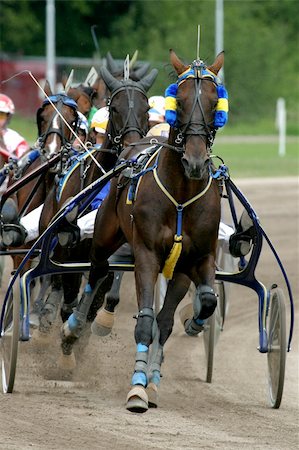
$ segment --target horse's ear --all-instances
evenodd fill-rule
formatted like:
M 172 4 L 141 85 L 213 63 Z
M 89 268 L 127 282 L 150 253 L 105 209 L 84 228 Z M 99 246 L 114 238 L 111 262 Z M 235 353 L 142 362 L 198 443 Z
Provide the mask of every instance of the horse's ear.
M 122 86 L 122 83 L 118 80 L 104 67 L 103 66 L 100 70 L 102 78 L 110 91 L 111 92 Z
M 188 69 L 188 65 L 187 67 L 177 56 L 175 52 L 171 49 L 170 50 L 170 59 L 171 63 L 176 71 L 178 75 L 182 74 L 184 71 Z
M 114 74 L 118 74 L 120 70 L 117 64 L 113 58 L 110 52 L 107 52 L 106 59 L 107 64 L 107 68 L 111 74 L 116 75 Z
M 67 92 L 66 92 L 68 96 L 72 98 L 73 100 L 77 101 L 79 98 L 81 94 L 80 90 L 76 88 L 70 87 Z
M 208 69 L 216 75 L 217 75 L 220 70 L 222 67 L 224 63 L 224 51 L 222 51 L 222 52 L 218 54 L 214 62 L 211 66 L 208 66 Z
M 52 96 L 53 94 L 51 89 L 50 84 L 48 80 L 46 80 L 45 83 L 44 90 L 47 96 Z
M 142 86 L 146 93 L 147 92 L 153 84 L 156 79 L 158 74 L 158 70 L 156 69 L 152 69 L 151 72 L 138 82 L 138 84 Z
M 68 77 L 66 73 L 67 72 L 63 72 L 61 79 L 61 83 L 63 87 L 64 89 L 68 78 Z
M 146 74 L 148 71 L 150 67 L 150 63 L 144 63 L 142 66 L 134 70 L 133 75 L 135 80 L 139 80 L 143 78 Z

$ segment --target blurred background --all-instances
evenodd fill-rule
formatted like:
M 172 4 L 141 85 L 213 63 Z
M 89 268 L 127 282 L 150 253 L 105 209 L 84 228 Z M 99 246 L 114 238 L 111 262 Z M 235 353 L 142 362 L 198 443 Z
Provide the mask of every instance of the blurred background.
M 297 0 L 135 0 L 128 1 L 89 0 L 1 0 L 0 29 L 0 77 L 2 81 L 23 70 L 30 70 L 39 81 L 47 77 L 49 50 L 54 58 L 55 77 L 58 84 L 64 72 L 68 74 L 74 68 L 74 82 L 83 82 L 92 65 L 98 70 L 105 61 L 105 56 L 109 50 L 114 58 L 121 60 L 138 50 L 138 60 L 151 62 L 151 67 L 159 68 L 159 76 L 149 95 L 164 95 L 164 89 L 174 80 L 170 77 L 169 48 L 173 49 L 188 64 L 197 57 L 197 30 L 200 23 L 200 58 L 211 64 L 221 44 L 225 52 L 224 83 L 229 93 L 230 107 L 229 124 L 221 131 L 222 135 L 278 135 L 277 109 L 280 98 L 286 113 L 286 136 L 298 136 L 299 132 L 299 36 L 298 32 L 299 12 Z M 13 98 L 18 114 L 14 120 L 21 118 L 20 126 L 25 128 L 24 135 L 31 139 L 28 123 L 32 124 L 41 99 L 38 89 L 28 74 L 24 73 L 1 85 L 0 90 Z M 49 10 L 54 17 L 54 37 L 49 44 Z M 294 146 L 293 164 L 297 164 L 297 151 Z

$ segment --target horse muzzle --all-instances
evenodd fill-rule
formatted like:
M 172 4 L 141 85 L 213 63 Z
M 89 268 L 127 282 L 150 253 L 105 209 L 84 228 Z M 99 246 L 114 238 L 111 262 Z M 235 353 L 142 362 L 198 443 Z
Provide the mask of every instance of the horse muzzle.
M 184 168 L 185 174 L 189 179 L 194 179 L 199 180 L 204 179 L 208 171 L 209 163 L 209 158 L 205 159 L 206 160 L 201 159 L 187 158 L 186 155 L 182 157 L 182 163 Z

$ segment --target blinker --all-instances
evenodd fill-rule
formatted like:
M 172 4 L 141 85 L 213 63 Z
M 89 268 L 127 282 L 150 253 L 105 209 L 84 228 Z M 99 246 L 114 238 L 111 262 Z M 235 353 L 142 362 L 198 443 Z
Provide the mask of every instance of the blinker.
M 44 100 L 42 106 L 47 106 L 45 105 L 50 104 L 50 101 L 55 104 L 55 103 L 59 103 L 57 102 L 62 101 L 64 105 L 68 106 L 77 110 L 77 103 L 71 98 L 66 95 L 62 94 L 56 94 L 58 95 L 54 95 L 50 96 Z

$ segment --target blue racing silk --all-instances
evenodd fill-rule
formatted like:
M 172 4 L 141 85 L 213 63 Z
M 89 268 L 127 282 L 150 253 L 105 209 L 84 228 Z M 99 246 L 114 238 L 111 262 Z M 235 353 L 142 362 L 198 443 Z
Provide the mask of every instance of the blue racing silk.
M 92 210 L 94 210 L 100 207 L 103 201 L 108 194 L 110 189 L 110 179 L 104 186 L 101 190 L 93 200 L 90 205 Z

